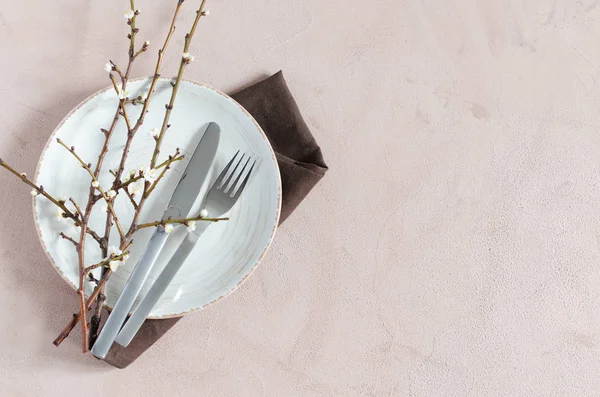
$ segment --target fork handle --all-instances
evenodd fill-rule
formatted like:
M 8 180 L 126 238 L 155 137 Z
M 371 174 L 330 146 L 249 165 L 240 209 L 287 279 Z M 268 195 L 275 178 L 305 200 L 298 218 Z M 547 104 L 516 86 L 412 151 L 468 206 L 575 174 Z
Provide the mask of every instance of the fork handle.
M 147 293 L 138 305 L 115 339 L 118 344 L 124 347 L 128 346 L 154 307 L 186 260 L 189 255 L 192 251 L 201 235 L 211 223 L 209 222 L 199 222 L 197 228 L 194 232 L 190 232 L 173 255 L 165 267 Z

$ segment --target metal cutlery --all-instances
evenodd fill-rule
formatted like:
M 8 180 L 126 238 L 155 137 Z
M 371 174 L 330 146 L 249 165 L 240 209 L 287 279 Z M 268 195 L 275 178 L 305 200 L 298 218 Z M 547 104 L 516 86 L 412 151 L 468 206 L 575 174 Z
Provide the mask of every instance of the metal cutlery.
M 200 222 L 196 230 L 190 232 L 174 254 L 164 269 L 134 311 L 119 333 L 115 340 L 120 345 L 125 346 L 129 344 L 175 276 L 195 246 L 202 233 L 210 226 L 210 222 Z M 256 163 L 254 160 L 250 166 L 251 158 L 242 154 L 238 160 L 239 150 L 217 178 L 208 193 L 203 208 L 207 210 L 210 217 L 220 217 L 230 211 L 244 190 Z M 233 171 L 229 172 L 234 163 Z
M 143 286 L 156 260 L 170 235 L 161 227 L 157 227 L 144 252 L 134 269 L 105 324 L 91 350 L 94 356 L 102 359 L 106 356 Z M 195 201 L 213 162 L 220 139 L 220 127 L 215 123 L 210 123 L 194 151 L 161 219 L 186 217 Z

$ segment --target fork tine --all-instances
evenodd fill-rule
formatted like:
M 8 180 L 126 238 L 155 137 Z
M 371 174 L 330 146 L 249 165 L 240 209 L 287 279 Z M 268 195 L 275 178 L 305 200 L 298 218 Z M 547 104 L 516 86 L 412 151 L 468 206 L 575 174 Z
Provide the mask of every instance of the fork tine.
M 230 161 L 219 175 L 215 181 L 213 185 L 215 187 L 220 188 L 225 177 L 229 169 L 238 155 L 240 151 L 238 150 L 235 155 L 234 155 Z
M 241 163 L 244 158 L 245 154 L 243 153 L 242 155 L 227 179 L 222 186 L 222 191 L 227 192 L 233 187 L 230 183 L 232 179 L 237 173 L 237 171 Z
M 247 183 L 256 164 L 256 161 L 254 161 L 248 172 L 246 176 L 239 187 L 235 193 L 235 195 L 233 196 L 235 200 L 237 200 L 243 191 L 245 187 L 246 183 Z
M 247 166 L 251 159 L 249 155 L 243 167 L 238 174 L 236 179 L 235 180 L 231 185 L 230 190 L 229 192 L 231 197 L 234 197 L 234 193 L 235 193 L 237 189 L 235 188 L 237 187 L 240 180 L 245 171 Z

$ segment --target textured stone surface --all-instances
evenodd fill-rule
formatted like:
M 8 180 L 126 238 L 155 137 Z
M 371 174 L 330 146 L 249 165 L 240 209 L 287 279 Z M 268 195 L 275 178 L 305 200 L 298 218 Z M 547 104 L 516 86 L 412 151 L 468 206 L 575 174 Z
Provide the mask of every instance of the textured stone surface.
M 29 189 L 3 171 L 0 175 L 0 255 L 2 303 L 0 307 L 0 394 L 12 396 L 83 395 L 68 387 L 78 384 L 90 395 L 328 396 L 596 396 L 600 387 L 600 190 L 600 23 L 600 2 L 593 0 L 470 1 L 382 0 L 361 3 L 335 0 L 225 2 L 209 0 L 210 18 L 203 21 L 192 51 L 197 57 L 186 76 L 231 92 L 281 68 L 326 158 L 331 171 L 280 229 L 266 260 L 240 290 L 223 301 L 180 322 L 137 362 L 123 372 L 79 353 L 78 332 L 58 349 L 50 343 L 76 308 L 76 296 L 47 262 L 32 224 Z M 0 72 L 3 78 L 0 94 L 0 157 L 31 174 L 48 135 L 66 113 L 89 94 L 109 84 L 102 66 L 109 58 L 124 63 L 127 1 L 83 2 L 32 0 L 6 3 L 0 12 Z M 154 0 L 141 3 L 140 39 L 160 43 L 172 8 Z M 187 0 L 185 16 L 169 54 L 174 55 L 190 22 L 195 1 Z M 149 75 L 155 55 L 144 55 L 133 75 Z M 169 58 L 164 74 L 174 73 L 178 56 Z

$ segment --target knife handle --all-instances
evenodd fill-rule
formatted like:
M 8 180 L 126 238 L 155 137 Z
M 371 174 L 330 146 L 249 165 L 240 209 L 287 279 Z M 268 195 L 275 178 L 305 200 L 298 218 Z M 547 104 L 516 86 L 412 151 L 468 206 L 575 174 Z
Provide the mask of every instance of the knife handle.
M 137 263 L 133 271 L 107 320 L 91 350 L 94 356 L 103 359 L 105 358 L 113 343 L 117 334 L 121 328 L 144 284 L 154 264 L 169 236 L 162 228 L 156 228 L 154 233 L 148 244 L 144 253 Z
M 127 347 L 143 324 L 150 313 L 173 279 L 195 246 L 200 236 L 210 224 L 210 222 L 201 222 L 194 232 L 189 233 L 158 277 L 147 293 L 138 305 L 117 336 L 115 340 L 120 346 Z

